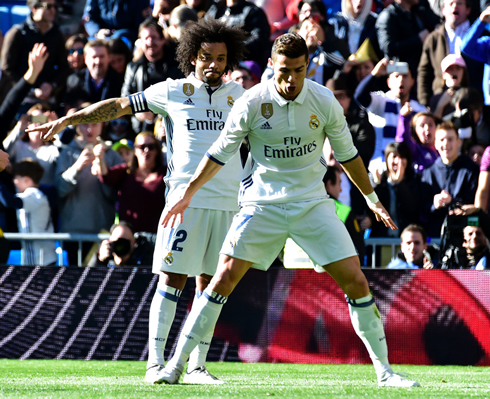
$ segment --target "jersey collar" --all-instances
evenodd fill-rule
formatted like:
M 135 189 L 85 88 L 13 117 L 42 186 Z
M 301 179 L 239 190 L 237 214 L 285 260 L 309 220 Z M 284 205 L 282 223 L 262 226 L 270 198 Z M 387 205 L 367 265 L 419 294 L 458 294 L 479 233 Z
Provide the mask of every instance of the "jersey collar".
M 308 79 L 304 80 L 303 88 L 295 100 L 291 101 L 284 99 L 278 92 L 275 86 L 274 79 L 275 78 L 271 78 L 268 82 L 269 87 L 269 91 L 273 100 L 278 103 L 279 106 L 282 107 L 291 102 L 302 104 L 304 103 L 308 90 L 308 86 L 310 83 Z

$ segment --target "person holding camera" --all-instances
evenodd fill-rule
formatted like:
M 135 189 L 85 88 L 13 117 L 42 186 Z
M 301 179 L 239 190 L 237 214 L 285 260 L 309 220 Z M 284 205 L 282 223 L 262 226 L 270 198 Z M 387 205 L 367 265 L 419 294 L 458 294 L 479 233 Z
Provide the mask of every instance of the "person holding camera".
M 110 266 L 122 266 L 126 265 L 133 266 L 141 265 L 148 266 L 152 266 L 153 255 L 156 235 L 152 234 L 136 233 L 133 227 L 130 223 L 122 221 L 118 224 L 114 224 L 110 229 L 111 237 L 107 240 L 103 240 L 100 245 L 98 255 L 98 263 Z
M 478 270 L 482 270 L 490 268 L 488 261 L 490 257 L 490 251 L 487 238 L 484 233 L 483 229 L 481 227 L 468 225 L 464 228 L 463 233 L 464 239 L 463 246 L 466 250 L 467 262 L 466 268 Z
M 437 126 L 435 136 L 435 146 L 440 156 L 430 168 L 423 170 L 422 181 L 427 184 L 432 196 L 432 203 L 428 202 L 425 206 L 425 211 L 429 217 L 428 230 L 429 237 L 438 237 L 441 231 L 441 227 L 445 218 L 448 214 L 448 210 L 450 206 L 456 203 L 465 204 L 472 204 L 474 200 L 478 181 L 479 169 L 477 165 L 470 159 L 466 155 L 460 154 L 461 141 L 456 128 L 451 122 L 444 121 Z

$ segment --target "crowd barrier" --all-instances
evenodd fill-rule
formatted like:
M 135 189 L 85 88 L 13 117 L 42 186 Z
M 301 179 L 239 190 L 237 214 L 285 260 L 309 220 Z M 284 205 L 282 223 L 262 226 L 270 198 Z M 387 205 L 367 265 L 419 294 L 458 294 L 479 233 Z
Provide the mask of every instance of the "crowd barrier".
M 147 332 L 149 307 L 158 280 L 149 268 L 86 268 L 3 266 L 0 270 L 0 358 L 27 359 L 145 360 L 147 356 Z M 370 363 L 368 354 L 352 328 L 344 295 L 327 273 L 318 274 L 311 270 L 289 270 L 282 268 L 273 268 L 266 272 L 251 270 L 229 298 L 218 322 L 208 359 L 214 361 L 324 363 Z M 486 271 L 460 270 L 454 271 L 428 270 L 378 270 L 364 269 L 385 325 L 390 361 L 395 364 L 425 364 L 490 365 L 490 273 Z M 190 279 L 179 302 L 166 351 L 166 357 L 172 355 L 177 337 L 193 300 L 194 282 Z

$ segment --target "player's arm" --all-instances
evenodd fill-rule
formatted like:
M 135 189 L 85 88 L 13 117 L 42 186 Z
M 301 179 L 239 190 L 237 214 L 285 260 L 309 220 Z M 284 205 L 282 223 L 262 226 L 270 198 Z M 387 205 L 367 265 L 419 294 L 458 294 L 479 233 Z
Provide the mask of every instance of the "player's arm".
M 28 132 L 41 132 L 42 139 L 46 141 L 51 141 L 56 133 L 57 134 L 70 125 L 74 126 L 80 124 L 104 122 L 112 120 L 128 114 L 132 114 L 132 111 L 129 98 L 127 97 L 122 97 L 120 98 L 116 98 L 104 100 L 96 103 L 69 116 L 66 116 L 51 122 L 38 126 L 36 126 L 25 130 Z
M 377 221 L 382 221 L 385 225 L 393 230 L 397 230 L 398 228 L 391 218 L 389 214 L 378 199 L 370 182 L 369 177 L 361 158 L 359 156 L 347 162 L 340 164 L 349 178 L 357 187 L 365 197 L 369 207 L 375 214 Z
M 176 225 L 177 220 L 180 214 L 180 221 L 183 221 L 184 212 L 190 204 L 193 195 L 223 167 L 223 164 L 219 163 L 212 159 L 206 154 L 201 161 L 193 176 L 187 186 L 182 197 L 177 202 L 172 205 L 166 206 L 163 212 L 163 216 L 162 225 L 166 227 L 168 226 L 173 227 Z

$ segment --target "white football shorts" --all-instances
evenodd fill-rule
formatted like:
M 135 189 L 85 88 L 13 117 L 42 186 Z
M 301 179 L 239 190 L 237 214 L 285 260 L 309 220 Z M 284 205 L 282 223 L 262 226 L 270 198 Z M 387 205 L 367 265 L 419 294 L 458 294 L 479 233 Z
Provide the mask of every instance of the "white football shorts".
M 188 208 L 184 214 L 184 222 L 173 228 L 164 228 L 161 224 L 161 218 L 158 228 L 152 270 L 157 274 L 162 271 L 195 276 L 203 274 L 214 275 L 218 264 L 219 252 L 230 225 L 236 212 L 196 208 Z
M 312 261 L 317 272 L 325 272 L 324 266 L 336 261 L 357 255 L 354 245 L 344 225 L 336 215 L 335 202 L 331 199 L 319 199 L 317 200 L 284 204 L 252 205 L 243 207 L 235 217 L 221 249 L 220 253 L 239 259 L 245 260 L 253 263 L 253 268 L 267 270 L 284 246 L 288 237 L 292 238 L 308 255 Z

